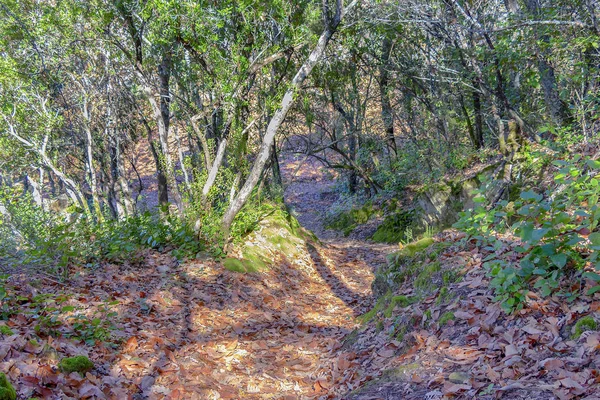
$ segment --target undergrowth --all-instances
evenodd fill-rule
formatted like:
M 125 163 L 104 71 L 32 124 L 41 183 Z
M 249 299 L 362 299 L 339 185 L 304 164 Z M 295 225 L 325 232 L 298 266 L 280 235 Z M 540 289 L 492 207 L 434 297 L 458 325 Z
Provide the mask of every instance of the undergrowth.
M 488 200 L 490 184 L 486 184 L 476 191 L 475 201 L 479 204 L 475 209 L 463 212 L 455 227 L 468 234 L 467 240 L 475 240 L 478 244 L 500 252 L 504 245 L 499 235 L 514 235 L 521 241 L 516 248 L 520 260 L 513 262 L 504 257 L 497 257 L 495 252 L 484 260 L 484 267 L 491 278 L 491 285 L 505 311 L 509 312 L 521 309 L 526 299 L 525 295 L 531 288 L 535 289 L 543 296 L 557 295 L 570 302 L 581 294 L 581 285 L 563 284 L 565 279 L 579 278 L 596 282 L 585 294 L 590 295 L 600 291 L 600 281 L 598 253 L 600 249 L 600 233 L 598 229 L 600 210 L 598 203 L 600 196 L 600 162 L 575 155 L 571 161 L 557 160 L 552 163 L 555 168 L 553 183 L 544 190 L 522 190 L 515 201 L 504 200 L 491 205 Z

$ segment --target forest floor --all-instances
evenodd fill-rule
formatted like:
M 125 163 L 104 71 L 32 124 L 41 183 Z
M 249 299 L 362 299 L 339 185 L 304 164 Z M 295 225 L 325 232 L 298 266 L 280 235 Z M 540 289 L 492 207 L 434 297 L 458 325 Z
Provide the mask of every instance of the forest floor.
M 119 265 L 105 264 L 95 270 L 77 269 L 66 284 L 47 276 L 13 275 L 6 280 L 4 305 L 10 331 L 0 340 L 0 367 L 15 385 L 21 398 L 202 399 L 270 399 L 335 398 L 351 391 L 367 378 L 347 369 L 357 361 L 339 353 L 343 339 L 358 326 L 357 317 L 373 307 L 371 287 L 375 269 L 395 247 L 340 237 L 323 229 L 322 218 L 331 201 L 333 180 L 326 180 L 313 163 L 304 164 L 294 180 L 289 180 L 287 200 L 305 226 L 316 231 L 324 242 L 310 244 L 304 256 L 291 260 L 283 258 L 268 272 L 257 274 L 241 274 L 225 270 L 219 262 L 209 259 L 179 263 L 168 255 L 150 251 L 140 254 L 136 262 Z M 88 355 L 96 367 L 84 375 L 60 372 L 57 364 L 62 357 Z M 288 163 L 284 169 L 287 179 L 295 165 Z M 370 361 L 388 356 L 374 354 Z
M 358 399 L 362 400 L 467 398 L 488 399 L 597 399 L 600 382 L 600 332 L 589 332 L 574 340 L 570 328 L 579 317 L 600 311 L 598 298 L 584 297 L 567 305 L 560 298 L 543 299 L 529 292 L 526 307 L 516 315 L 504 315 L 495 300 L 481 261 L 495 252 L 460 242 L 461 236 L 450 231 L 435 239 L 444 242 L 443 251 L 422 256 L 421 270 L 436 262 L 437 271 L 459 271 L 460 278 L 448 286 L 449 297 L 443 297 L 432 274 L 433 291 L 415 304 L 379 310 L 368 324 L 359 324 L 359 317 L 376 305 L 371 289 L 374 273 L 398 247 L 371 243 L 366 239 L 368 227 L 347 238 L 323 228 L 324 215 L 335 200 L 335 177 L 320 172 L 318 164 L 286 160 L 283 170 L 287 185 L 286 200 L 301 223 L 319 236 L 321 243 L 308 243 L 305 252 L 291 260 L 282 256 L 271 270 L 246 275 L 226 270 L 221 263 L 207 257 L 180 263 L 167 254 L 146 250 L 130 263 L 75 269 L 65 283 L 47 275 L 13 274 L 4 282 L 1 313 L 9 319 L 0 329 L 0 368 L 16 386 L 20 398 L 71 399 Z M 58 365 L 61 358 L 86 354 L 95 366 L 84 374 L 61 372 Z M 506 246 L 496 251 L 498 257 L 515 258 L 514 241 L 507 237 Z M 416 293 L 411 281 L 396 292 L 410 298 Z M 402 340 L 394 333 L 399 321 L 408 329 Z M 443 324 L 440 317 L 451 312 L 454 317 Z

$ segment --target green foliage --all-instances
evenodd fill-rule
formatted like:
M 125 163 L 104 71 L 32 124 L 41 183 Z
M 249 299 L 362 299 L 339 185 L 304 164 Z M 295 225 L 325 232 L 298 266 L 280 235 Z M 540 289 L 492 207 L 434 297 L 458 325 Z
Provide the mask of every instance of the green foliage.
M 386 217 L 382 223 L 377 229 L 375 233 L 373 234 L 372 239 L 377 242 L 392 243 L 398 243 L 407 239 L 407 228 L 410 228 L 413 223 L 414 217 L 413 213 L 402 211 Z
M 332 229 L 342 231 L 346 237 L 359 225 L 364 224 L 376 213 L 370 201 L 359 208 L 354 208 L 347 210 L 341 210 L 328 214 L 325 223 L 325 227 L 328 229 Z
M 88 357 L 81 355 L 76 356 L 64 358 L 59 362 L 58 366 L 61 372 L 66 373 L 78 372 L 83 376 L 85 376 L 85 373 L 91 371 L 94 367 L 93 363 Z
M 90 309 L 68 305 L 71 296 L 60 294 L 41 293 L 31 297 L 16 296 L 13 288 L 3 283 L 1 287 L 3 292 L 2 301 L 1 318 L 5 321 L 18 314 L 25 315 L 35 321 L 34 328 L 37 335 L 41 336 L 66 337 L 83 341 L 89 345 L 97 345 L 101 343 L 110 347 L 116 347 L 118 340 L 113 337 L 112 332 L 116 329 L 115 324 L 118 314 L 112 308 L 119 303 L 115 301 L 105 301 Z M 5 325 L 0 325 L 0 333 L 7 335 L 13 332 Z
M 206 248 L 206 243 L 199 240 L 192 227 L 185 219 L 174 215 L 147 212 L 119 220 L 106 219 L 104 223 L 96 223 L 81 216 L 73 223 L 63 221 L 56 215 L 45 212 L 34 204 L 28 196 L 23 199 L 5 195 L 0 201 L 6 204 L 11 223 L 0 224 L 0 231 L 12 230 L 12 234 L 6 233 L 6 238 L 14 237 L 13 242 L 0 244 L 0 256 L 15 263 L 20 262 L 46 267 L 55 273 L 61 271 L 66 274 L 66 268 L 71 264 L 93 265 L 103 260 L 114 262 L 136 262 L 139 258 L 140 249 L 151 248 L 160 251 L 172 251 L 173 255 L 179 258 L 191 257 Z M 15 237 L 15 231 L 21 239 Z
M 16 391 L 12 384 L 10 382 L 7 377 L 4 373 L 0 373 L 0 400 L 16 400 L 17 396 Z
M 598 329 L 598 325 L 596 321 L 592 316 L 586 316 L 579 319 L 576 323 L 573 329 L 573 339 L 577 339 L 581 336 L 583 332 L 588 331 L 594 331 Z
M 73 333 L 66 335 L 84 341 L 87 345 L 94 346 L 103 343 L 111 347 L 118 347 L 112 334 L 115 329 L 115 319 L 119 314 L 109 308 L 119 303 L 106 301 L 95 308 L 91 314 L 80 312 L 75 313 L 68 318 Z M 72 308 L 62 307 L 61 312 L 67 312 Z
M 503 245 L 496 237 L 496 232 L 510 231 L 519 236 L 522 244 L 516 250 L 523 256 L 517 265 L 490 255 L 484 265 L 492 278 L 491 283 L 505 311 L 517 310 L 522 307 L 526 292 L 532 284 L 544 297 L 555 293 L 572 301 L 578 294 L 560 286 L 562 280 L 581 270 L 586 263 L 592 263 L 597 271 L 599 267 L 600 234 L 595 232 L 600 218 L 600 209 L 598 202 L 600 195 L 599 172 L 600 162 L 584 159 L 576 155 L 571 162 L 559 160 L 553 163 L 557 169 L 554 178 L 554 184 L 542 193 L 537 193 L 531 190 L 524 190 L 514 202 L 503 201 L 491 209 L 485 206 L 484 188 L 478 190 L 476 200 L 480 205 L 474 210 L 465 211 L 455 226 L 479 241 L 496 250 Z M 600 281 L 600 275 L 596 272 L 586 272 L 585 277 L 596 282 Z M 599 284 L 590 290 L 590 294 L 600 290 Z

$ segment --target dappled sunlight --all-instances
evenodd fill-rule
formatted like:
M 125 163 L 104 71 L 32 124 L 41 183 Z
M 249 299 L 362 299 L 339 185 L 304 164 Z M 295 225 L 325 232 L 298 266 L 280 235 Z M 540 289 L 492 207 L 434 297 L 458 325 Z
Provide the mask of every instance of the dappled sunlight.
M 85 300 L 87 314 L 107 300 L 111 300 L 110 334 L 118 344 L 117 352 L 104 347 L 100 339 L 93 349 L 74 339 L 69 346 L 56 348 L 60 358 L 67 355 L 88 354 L 95 366 L 86 383 L 90 390 L 115 399 L 137 393 L 158 398 L 182 399 L 195 398 L 264 398 L 270 394 L 278 398 L 286 395 L 292 398 L 324 395 L 332 378 L 327 371 L 340 341 L 358 325 L 350 316 L 368 310 L 370 297 L 348 305 L 347 299 L 358 294 L 351 291 L 343 294 L 329 284 L 334 275 L 344 282 L 352 282 L 357 289 L 356 275 L 345 277 L 350 268 L 339 269 L 323 279 L 323 265 L 316 268 L 306 261 L 295 264 L 283 258 L 274 268 L 264 273 L 240 274 L 225 270 L 220 264 L 212 261 L 177 264 L 169 256 L 148 252 L 143 266 L 106 265 L 99 274 L 83 274 L 69 283 L 74 298 Z M 28 364 L 30 368 L 10 369 L 9 376 L 17 382 L 34 377 L 39 367 L 56 365 L 56 359 L 31 356 L 22 350 L 26 342 L 9 343 Z M 26 391 L 30 396 L 48 393 L 79 393 L 80 384 L 68 388 L 31 379 L 31 386 Z M 53 348 L 59 342 L 49 336 L 43 345 Z M 33 329 L 33 321 L 24 321 L 17 329 Z M 366 280 L 360 292 L 368 293 L 370 281 Z M 366 268 L 365 276 L 370 276 L 370 269 L 363 265 L 356 268 Z M 59 293 L 63 288 L 58 286 L 51 289 Z

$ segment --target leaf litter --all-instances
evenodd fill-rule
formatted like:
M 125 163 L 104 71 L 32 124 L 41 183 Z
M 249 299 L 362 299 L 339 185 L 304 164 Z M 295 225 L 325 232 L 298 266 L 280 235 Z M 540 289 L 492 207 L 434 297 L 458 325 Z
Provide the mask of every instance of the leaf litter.
M 374 270 L 393 249 L 359 240 L 343 240 L 328 232 L 326 244 L 314 243 L 292 261 L 281 257 L 272 270 L 254 274 L 239 274 L 225 270 L 219 262 L 191 261 L 179 264 L 167 254 L 146 251 L 143 264 L 103 265 L 95 270 L 77 269 L 66 285 L 30 274 L 14 275 L 7 280 L 1 310 L 13 334 L 0 336 L 0 370 L 6 373 L 22 398 L 65 399 L 401 399 L 600 399 L 600 332 L 585 332 L 575 340 L 570 329 L 581 316 L 599 314 L 600 295 L 583 296 L 568 304 L 558 297 L 542 298 L 538 293 L 529 292 L 524 310 L 507 316 L 495 301 L 481 262 L 491 253 L 463 240 L 461 235 L 449 230 L 435 239 L 453 244 L 436 257 L 443 267 L 459 270 L 463 279 L 449 285 L 448 291 L 459 296 L 447 301 L 439 301 L 440 290 L 407 307 L 396 307 L 389 316 L 379 312 L 372 322 L 361 325 L 356 317 L 370 310 L 375 302 L 371 290 Z M 317 231 L 323 204 L 322 190 L 330 190 L 331 182 L 317 182 L 310 176 L 287 188 L 299 196 L 290 196 L 304 215 L 302 223 Z M 57 367 L 61 358 L 85 354 L 95 365 L 90 372 L 63 374 Z M 407 332 L 401 340 L 389 334 L 397 328 L 397 320 L 403 322 Z M 409 279 L 396 293 L 409 297 L 414 290 Z M 437 323 L 442 315 L 451 311 L 454 317 L 445 324 Z M 516 252 L 504 251 L 501 256 L 510 259 Z M 507 239 L 505 248 L 515 245 Z

